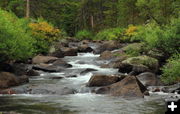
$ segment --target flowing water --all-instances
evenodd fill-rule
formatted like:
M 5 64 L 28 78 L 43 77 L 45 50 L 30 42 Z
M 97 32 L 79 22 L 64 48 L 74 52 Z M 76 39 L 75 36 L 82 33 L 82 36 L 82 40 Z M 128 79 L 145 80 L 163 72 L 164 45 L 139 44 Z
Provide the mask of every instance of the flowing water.
M 101 61 L 97 59 L 100 55 L 95 55 L 91 53 L 82 53 L 75 57 L 65 57 L 64 60 L 74 66 L 69 68 L 62 72 L 58 73 L 43 73 L 39 76 L 30 78 L 30 83 L 19 87 L 22 88 L 31 88 L 35 87 L 34 93 L 32 94 L 4 95 L 0 95 L 0 111 L 12 111 L 21 113 L 26 114 L 156 114 L 160 114 L 165 112 L 165 104 L 164 100 L 167 96 L 166 94 L 162 95 L 152 94 L 143 98 L 135 98 L 127 99 L 119 97 L 114 97 L 107 95 L 101 95 L 90 93 L 90 89 L 85 86 L 85 85 L 93 74 L 93 73 L 106 74 L 117 74 L 119 70 L 115 69 L 109 69 L 100 68 L 100 64 L 108 61 Z M 64 95 L 60 95 L 62 88 L 70 88 L 76 90 L 74 94 Z M 93 68 L 99 71 L 92 72 L 82 75 L 79 73 L 87 68 Z M 57 80 L 49 79 L 53 76 L 61 76 L 65 78 Z M 77 75 L 77 77 L 66 78 L 67 75 Z

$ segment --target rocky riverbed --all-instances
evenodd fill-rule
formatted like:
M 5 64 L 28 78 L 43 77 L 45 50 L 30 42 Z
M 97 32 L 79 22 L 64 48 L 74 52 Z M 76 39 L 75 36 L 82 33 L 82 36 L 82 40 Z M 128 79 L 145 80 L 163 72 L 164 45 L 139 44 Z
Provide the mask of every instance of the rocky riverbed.
M 53 47 L 48 55 L 38 55 L 27 62 L 18 62 L 11 64 L 5 64 L 1 65 L 3 69 L 0 73 L 0 112 L 16 114 L 16 113 L 31 114 L 33 113 L 38 114 L 50 113 L 57 114 L 63 113 L 64 114 L 85 114 L 83 113 L 92 114 L 110 114 L 131 113 L 136 114 L 143 113 L 155 113 L 159 114 L 165 112 L 165 99 L 172 97 L 179 97 L 179 83 L 171 86 L 167 86 L 162 83 L 159 78 L 159 68 L 163 55 L 142 54 L 137 56 L 130 56 L 125 52 L 130 48 L 140 50 L 144 47 L 140 44 L 125 44 L 112 41 L 90 41 L 86 40 L 82 41 L 74 41 L 70 40 L 68 41 L 62 41 L 58 43 Z

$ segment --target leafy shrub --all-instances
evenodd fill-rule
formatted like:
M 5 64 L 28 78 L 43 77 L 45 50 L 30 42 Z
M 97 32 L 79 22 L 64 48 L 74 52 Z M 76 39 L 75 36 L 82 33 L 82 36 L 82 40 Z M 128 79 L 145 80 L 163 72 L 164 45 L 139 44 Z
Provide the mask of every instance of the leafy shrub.
M 87 30 L 80 30 L 82 31 L 78 31 L 75 36 L 77 38 L 81 40 L 86 39 L 92 39 L 92 35 L 93 36 L 91 32 Z
M 37 22 L 33 23 L 30 23 L 29 26 L 31 30 L 32 34 L 32 36 L 36 39 L 37 43 L 36 41 L 36 46 L 38 50 L 37 49 L 37 53 L 46 53 L 48 51 L 49 47 L 53 42 L 58 40 L 61 36 L 61 32 L 60 30 L 55 28 L 55 27 L 44 20 L 42 19 L 38 19 Z
M 102 31 L 101 31 L 98 33 L 97 34 L 95 37 L 95 40 L 117 40 L 122 36 L 123 30 L 122 28 L 109 28 L 111 29 L 106 29 Z
M 133 56 L 140 56 L 142 52 L 146 51 L 145 50 L 144 45 L 143 43 L 134 43 L 130 44 L 122 48 L 123 51 L 127 54 Z
M 137 35 L 139 28 L 139 26 L 129 25 L 128 28 L 125 29 L 123 35 L 123 36 L 120 40 L 124 42 L 129 42 L 140 41 L 138 40 L 133 38 Z
M 15 15 L 8 12 L 4 11 L 0 9 L 0 46 L 0 61 L 13 60 L 21 60 L 26 59 L 30 57 L 34 54 L 35 49 L 34 49 L 33 45 L 35 42 L 35 40 L 29 35 L 31 34 L 27 32 L 27 25 L 28 21 L 24 19 L 20 19 L 15 16 Z
M 168 56 L 180 51 L 180 46 L 179 48 L 180 42 L 180 20 L 178 19 L 173 19 L 171 23 L 165 26 L 159 26 L 153 23 L 149 24 L 145 26 L 140 27 L 140 28 L 137 33 L 137 34 L 134 35 L 131 40 L 137 40 L 142 41 L 146 43 L 148 48 L 152 49 L 155 48 L 162 51 L 168 55 Z
M 164 83 L 168 84 L 172 84 L 178 82 L 180 82 L 180 54 L 177 54 L 175 55 L 169 59 L 167 64 L 163 66 L 165 67 L 162 68 L 163 73 L 161 78 Z

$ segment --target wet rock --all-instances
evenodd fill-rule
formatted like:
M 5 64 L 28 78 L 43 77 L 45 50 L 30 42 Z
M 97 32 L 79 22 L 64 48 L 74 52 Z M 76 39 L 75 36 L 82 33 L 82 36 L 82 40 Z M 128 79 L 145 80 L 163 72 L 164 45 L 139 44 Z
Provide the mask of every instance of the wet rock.
M 60 59 L 56 60 L 56 61 L 52 63 L 52 65 L 64 68 L 71 68 L 72 66 L 73 65 L 69 64 L 61 59 Z
M 100 58 L 98 59 L 107 59 L 105 60 L 110 59 L 114 56 L 113 55 L 111 51 L 104 51 L 104 52 L 100 54 Z
M 64 54 L 62 50 L 60 49 L 56 49 L 55 51 L 49 54 L 49 56 L 51 56 L 59 58 L 63 58 L 64 56 Z
M 30 94 L 47 94 L 45 95 L 50 94 L 63 95 L 72 94 L 76 93 L 76 90 L 73 89 L 68 87 L 63 87 L 61 84 L 61 86 L 50 84 L 46 85 L 48 84 L 44 85 L 41 85 L 31 88 Z
M 156 75 L 154 73 L 148 72 L 144 72 L 146 73 L 142 73 L 139 75 L 137 77 L 142 84 L 147 87 L 148 86 L 156 86 L 157 84 L 157 80 L 158 80 Z
M 25 75 L 27 74 L 28 69 L 29 69 L 27 64 L 19 63 L 16 63 L 12 64 L 12 66 L 13 71 L 11 72 L 18 76 Z
M 2 111 L 4 112 L 0 112 L 0 114 L 21 114 L 23 113 L 19 113 L 12 111 L 8 112 L 6 111 Z
M 114 84 L 107 86 L 99 88 L 96 92 L 98 94 L 109 94 L 113 96 L 131 97 L 143 97 L 144 95 L 144 91 L 145 93 L 146 89 L 143 85 L 136 77 L 132 76 L 128 76 L 126 77 L 122 80 Z
M 76 63 L 81 64 L 87 64 L 83 61 L 79 61 Z
M 74 94 L 78 92 L 74 89 L 68 88 L 69 87 L 64 87 L 61 92 L 57 93 L 61 95 Z
M 28 71 L 27 70 L 27 75 L 30 76 L 40 76 L 40 73 L 37 71 L 32 69 Z
M 57 80 L 62 79 L 65 77 L 50 77 L 50 79 L 59 79 Z
M 167 93 L 171 93 L 178 92 L 176 93 L 180 94 L 180 83 L 178 83 L 173 85 L 167 86 L 165 86 L 163 90 L 165 90 L 163 91 Z
M 131 71 L 129 74 L 130 75 L 139 75 L 140 73 L 147 72 L 151 72 L 151 71 L 147 66 L 141 65 L 133 65 L 132 73 Z
M 0 63 L 0 71 L 9 72 L 13 72 L 13 70 L 12 65 L 11 65 L 7 63 Z
M 81 44 L 89 44 L 91 42 L 88 40 L 83 40 L 82 39 Z
M 115 49 L 117 49 L 121 47 L 119 43 L 120 42 L 114 41 L 106 41 L 102 44 L 95 50 L 94 51 L 95 54 L 99 54 L 105 51 L 111 51 Z
M 62 67 L 55 66 L 55 65 L 44 64 L 40 64 L 38 65 L 34 65 L 32 68 L 35 70 L 40 70 L 46 72 L 61 72 L 63 70 Z
M 70 75 L 65 77 L 69 78 L 73 78 L 78 76 L 76 75 Z
M 50 94 L 55 94 L 55 91 L 51 90 L 43 89 L 32 89 L 30 92 L 30 94 L 41 94 L 45 95 Z
M 89 72 L 98 71 L 98 70 L 90 68 L 88 68 L 86 69 L 79 74 L 82 75 L 89 73 Z
M 87 85 L 89 87 L 97 87 L 110 85 L 119 81 L 123 78 L 122 77 L 114 76 L 100 75 L 93 75 L 90 79 Z
M 59 58 L 55 57 L 49 56 L 43 56 L 37 55 L 39 56 L 36 56 L 32 59 L 32 63 L 35 64 L 46 63 L 50 63 L 55 61 Z
M 23 76 L 19 76 L 18 79 L 18 83 L 23 84 L 24 83 L 28 83 L 29 81 L 29 80 L 28 76 L 24 75 Z
M 78 52 L 92 52 L 94 50 L 92 48 L 87 45 L 83 44 L 85 45 L 80 45 L 78 48 Z
M 156 72 L 157 72 L 159 68 L 159 64 L 157 59 L 151 57 L 145 56 L 140 56 L 136 57 L 132 57 L 127 59 L 121 62 L 123 63 L 131 65 L 143 65 L 148 67 L 151 71 Z
M 0 88 L 7 88 L 13 86 L 17 86 L 19 83 L 17 78 L 14 74 L 7 72 L 0 72 Z
M 119 66 L 119 72 L 124 73 L 130 73 L 132 71 L 133 67 L 132 65 L 124 63 L 121 63 Z
M 116 55 L 116 53 L 112 55 L 115 56 L 109 59 L 111 59 L 109 63 L 107 64 L 102 65 L 101 68 L 120 68 L 122 64 L 122 61 L 127 59 L 129 56 L 125 54 L 120 55 Z
M 160 92 L 162 90 L 160 88 L 156 88 L 151 92 Z
M 17 94 L 16 91 L 15 91 L 12 89 L 6 89 L 4 90 L 0 90 L 0 94 Z
M 62 50 L 64 54 L 64 56 L 77 56 L 77 54 L 78 50 L 75 48 L 62 48 Z

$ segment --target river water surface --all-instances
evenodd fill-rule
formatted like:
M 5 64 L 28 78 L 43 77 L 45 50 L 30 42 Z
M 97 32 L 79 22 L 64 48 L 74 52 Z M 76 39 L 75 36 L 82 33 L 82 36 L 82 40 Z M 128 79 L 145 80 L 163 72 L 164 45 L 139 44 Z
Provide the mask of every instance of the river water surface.
M 97 59 L 100 55 L 95 55 L 91 53 L 82 53 L 74 57 L 66 57 L 63 59 L 73 66 L 72 68 L 69 68 L 62 72 L 58 73 L 42 73 L 41 76 L 33 77 L 30 78 L 30 83 L 19 87 L 24 88 L 38 86 L 38 89 L 34 90 L 34 94 L 30 94 L 6 95 L 0 95 L 0 111 L 12 111 L 21 113 L 26 114 L 160 114 L 165 112 L 165 104 L 164 99 L 168 96 L 165 94 L 160 95 L 158 94 L 152 94 L 143 98 L 139 99 L 135 98 L 127 99 L 119 97 L 114 97 L 107 95 L 101 95 L 90 93 L 90 89 L 85 86 L 85 85 L 93 74 L 93 73 L 104 74 L 117 74 L 119 70 L 115 69 L 108 69 L 100 68 L 100 64 L 108 61 L 101 61 Z M 60 88 L 70 88 L 76 90 L 76 94 L 63 95 L 59 95 Z M 77 77 L 58 79 L 60 80 L 53 80 L 49 77 L 56 76 L 61 76 L 63 77 L 69 75 L 77 75 Z M 94 72 L 90 72 L 86 74 L 80 75 L 80 72 L 87 68 L 93 68 L 99 71 Z M 53 94 L 46 94 L 50 91 L 55 93 Z M 38 93 L 39 89 L 42 92 Z

